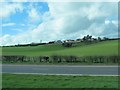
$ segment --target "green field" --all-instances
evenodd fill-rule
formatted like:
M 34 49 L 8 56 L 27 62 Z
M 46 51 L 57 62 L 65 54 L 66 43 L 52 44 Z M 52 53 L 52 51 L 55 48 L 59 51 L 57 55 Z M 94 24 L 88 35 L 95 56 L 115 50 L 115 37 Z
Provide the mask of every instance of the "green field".
M 45 75 L 46 76 L 42 75 L 26 75 L 28 74 L 24 75 L 20 74 L 19 75 L 13 74 L 3 74 L 2 81 L 3 88 L 118 88 L 118 77 L 116 76 L 59 76 L 49 75 L 51 76 Z
M 118 40 L 112 40 L 110 41 L 105 41 L 92 44 L 79 46 L 67 48 L 62 46 L 63 45 L 48 45 L 36 46 L 20 47 L 3 47 L 2 50 L 2 54 L 5 55 L 19 55 L 34 56 L 43 56 L 47 55 L 45 56 L 58 55 L 68 55 L 83 56 L 89 56 L 104 55 L 104 56 L 107 55 L 105 56 L 110 55 L 117 55 L 118 53 Z
M 118 77 L 116 76 L 63 76 L 45 75 L 46 76 L 40 75 L 31 75 L 9 74 L 3 74 L 2 79 L 2 87 L 5 88 L 118 88 Z M 67 55 L 84 56 L 97 56 L 95 55 L 102 56 L 102 55 L 105 56 L 118 55 L 118 40 L 112 40 L 110 41 L 105 41 L 97 43 L 86 45 L 78 45 L 74 47 L 67 48 L 62 46 L 63 45 L 47 45 L 37 46 L 19 47 L 3 47 L 2 50 L 2 54 L 5 55 L 18 55 L 35 56 L 43 56 L 60 55 Z M 22 61 L 20 64 L 24 64 Z M 39 63 L 42 64 L 47 64 L 45 63 Z M 33 64 L 34 63 L 28 62 L 29 63 Z M 67 63 L 68 62 L 64 63 L 67 64 Z M 84 65 L 83 62 L 82 65 Z M 34 64 L 36 64 L 35 62 Z M 52 64 L 54 64 L 53 62 Z M 62 62 L 61 64 L 63 64 Z M 26 65 L 26 62 L 25 63 Z

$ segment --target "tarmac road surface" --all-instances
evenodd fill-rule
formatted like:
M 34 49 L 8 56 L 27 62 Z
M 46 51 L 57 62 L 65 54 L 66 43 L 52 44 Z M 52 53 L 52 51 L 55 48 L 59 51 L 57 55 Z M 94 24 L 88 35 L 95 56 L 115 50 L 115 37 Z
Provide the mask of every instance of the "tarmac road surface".
M 81 65 L 83 66 L 79 65 L 17 65 L 7 64 L 3 64 L 2 67 L 2 73 L 18 74 L 34 74 L 49 75 L 99 75 L 97 76 L 101 75 L 99 76 L 109 75 L 107 76 L 112 75 L 118 75 L 118 66 L 114 66 L 110 65 L 112 66 L 108 65 L 110 66 L 101 65 L 97 66 L 98 65 Z

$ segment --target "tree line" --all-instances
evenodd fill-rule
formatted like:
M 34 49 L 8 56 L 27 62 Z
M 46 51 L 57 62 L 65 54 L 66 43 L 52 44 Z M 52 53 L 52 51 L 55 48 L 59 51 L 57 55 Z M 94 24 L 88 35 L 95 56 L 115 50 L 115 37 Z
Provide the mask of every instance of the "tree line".
M 82 43 L 89 44 L 103 41 L 110 40 L 110 39 L 106 37 L 100 38 L 102 37 L 95 38 L 94 39 L 92 35 L 87 35 L 82 38 L 83 39 L 70 40 L 66 42 L 65 40 L 62 44 L 64 47 L 72 47 L 74 45 L 72 44 L 78 43 Z
M 34 42 L 27 44 L 22 44 L 7 46 L 3 46 L 6 47 L 14 47 L 27 46 L 36 46 L 50 44 L 61 44 L 65 47 L 71 47 L 73 43 L 80 42 L 84 42 L 90 44 L 88 43 L 97 42 L 108 40 L 110 40 L 110 39 L 106 37 L 102 38 L 101 37 L 95 38 L 94 39 L 92 35 L 87 35 L 82 38 L 81 39 L 79 38 L 75 40 L 63 40 L 65 41 L 60 40 L 54 41 L 50 41 L 47 43 L 41 43 L 43 42 L 38 43 L 34 43 Z M 67 41 L 69 42 L 66 42 Z M 71 41 L 72 41 L 72 42 L 71 43 Z

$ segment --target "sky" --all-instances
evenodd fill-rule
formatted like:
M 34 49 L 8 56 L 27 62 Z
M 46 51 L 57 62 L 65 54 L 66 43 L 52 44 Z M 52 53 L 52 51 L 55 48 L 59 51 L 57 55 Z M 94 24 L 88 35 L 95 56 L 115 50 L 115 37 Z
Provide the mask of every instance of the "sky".
M 91 35 L 94 37 L 103 37 L 114 38 L 118 37 L 118 3 L 116 2 L 51 2 L 45 1 L 47 2 L 0 2 L 0 22 L 1 20 L 0 24 L 0 30 L 3 34 L 0 34 L 0 46 L 14 45 L 18 44 L 22 44 L 34 42 L 41 42 L 39 41 L 45 42 L 58 40 L 75 39 L 81 38 L 86 35 Z

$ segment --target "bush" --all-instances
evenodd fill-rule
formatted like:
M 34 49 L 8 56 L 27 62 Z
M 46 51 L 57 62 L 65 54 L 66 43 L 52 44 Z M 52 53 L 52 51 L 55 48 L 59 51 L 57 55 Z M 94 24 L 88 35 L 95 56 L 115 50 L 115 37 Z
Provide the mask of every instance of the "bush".
M 25 56 L 19 56 L 15 55 L 17 56 L 2 56 L 2 61 L 5 62 L 19 62 L 17 61 L 23 62 L 23 60 Z
M 54 55 L 52 57 L 51 55 L 52 62 L 58 62 L 58 63 L 62 61 L 61 58 L 62 60 L 62 56 Z
M 77 61 L 77 57 L 75 56 L 71 56 L 73 55 L 69 56 L 64 56 L 65 62 L 76 62 Z
M 64 47 L 71 47 L 72 45 L 72 43 L 66 43 L 66 42 L 62 44 Z
M 57 63 L 66 62 L 73 62 L 78 63 L 76 62 L 83 63 L 118 63 L 120 59 L 120 57 L 115 55 L 113 56 L 89 56 L 77 57 L 72 55 L 68 56 L 64 56 L 52 55 L 51 57 L 45 56 L 36 56 L 32 57 L 24 56 L 19 56 L 15 55 L 13 56 L 0 56 L 0 59 L 4 62 L 38 62 L 36 63 L 43 62 L 54 62 L 52 63 L 57 62 Z

